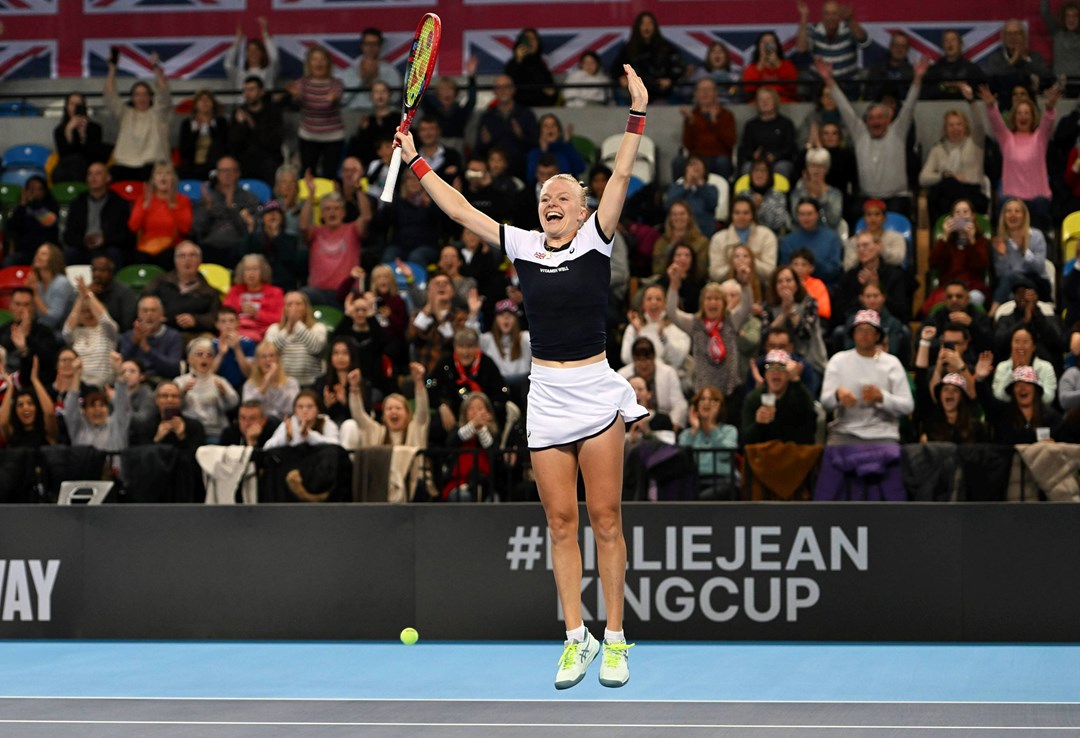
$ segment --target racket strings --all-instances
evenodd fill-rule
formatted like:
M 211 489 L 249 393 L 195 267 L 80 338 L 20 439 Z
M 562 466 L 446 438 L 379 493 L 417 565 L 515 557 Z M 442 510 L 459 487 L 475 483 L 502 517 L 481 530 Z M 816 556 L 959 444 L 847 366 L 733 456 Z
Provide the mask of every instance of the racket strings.
M 424 91 L 427 74 L 427 70 L 431 62 L 437 35 L 434 21 L 427 20 L 419 34 L 410 64 L 408 82 L 406 92 L 407 104 L 412 106 Z

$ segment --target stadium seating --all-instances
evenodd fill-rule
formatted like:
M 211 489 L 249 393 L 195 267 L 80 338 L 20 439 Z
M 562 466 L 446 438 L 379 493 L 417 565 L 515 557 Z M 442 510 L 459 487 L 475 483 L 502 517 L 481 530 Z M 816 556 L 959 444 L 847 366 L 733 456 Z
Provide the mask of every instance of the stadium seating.
M 199 271 L 209 284 L 221 293 L 223 297 L 227 295 L 232 285 L 232 274 L 227 268 L 221 265 L 212 263 L 202 263 L 199 267 Z
M 897 213 L 889 211 L 885 215 L 884 229 L 898 231 L 904 238 L 907 246 L 905 259 L 902 265 L 906 268 L 908 265 L 914 262 L 914 241 L 913 228 L 911 222 L 907 217 Z M 856 222 L 855 232 L 858 233 L 866 229 L 865 219 L 861 218 Z
M 657 154 L 655 142 L 648 135 L 642 135 L 639 144 L 638 152 L 632 170 L 632 175 L 637 177 L 646 185 L 651 183 L 655 180 Z M 614 167 L 615 157 L 623 137 L 622 132 L 605 138 L 601 146 L 601 162 L 610 168 Z
M 37 168 L 44 171 L 51 152 L 51 148 L 38 144 L 20 144 L 8 147 L 2 155 L 2 164 L 5 169 L 22 167 Z
M 273 195 L 271 187 L 265 182 L 261 180 L 248 178 L 243 178 L 238 181 L 240 188 L 250 193 L 256 197 L 261 205 L 271 200 Z
M 119 282 L 138 292 L 145 288 L 153 278 L 166 272 L 161 267 L 151 264 L 134 264 L 122 268 L 115 274 L 115 279 Z
M 202 189 L 204 182 L 200 180 L 192 179 L 185 179 L 179 181 L 178 188 L 179 192 L 188 197 L 193 203 L 201 201 L 202 197 Z
M 328 332 L 333 332 L 344 318 L 344 314 L 342 310 L 334 306 L 324 305 L 315 305 L 313 308 L 313 314 L 316 320 L 326 326 Z
M 6 309 L 10 307 L 11 303 L 12 292 L 14 288 L 25 285 L 30 272 L 30 267 L 24 266 L 13 266 L 0 269 L 0 308 Z
M 134 202 L 143 196 L 145 185 L 142 181 L 119 181 L 111 183 L 110 188 L 114 192 L 129 202 Z

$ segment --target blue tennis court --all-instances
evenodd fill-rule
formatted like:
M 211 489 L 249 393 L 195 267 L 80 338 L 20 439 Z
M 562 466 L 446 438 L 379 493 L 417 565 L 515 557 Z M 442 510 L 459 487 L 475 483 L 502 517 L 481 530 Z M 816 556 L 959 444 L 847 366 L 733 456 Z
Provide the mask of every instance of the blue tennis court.
M 574 735 L 847 736 L 1080 734 L 1080 645 L 949 644 L 641 643 L 631 652 L 632 679 L 623 690 L 601 688 L 592 669 L 582 685 L 557 693 L 551 684 L 561 646 L 556 642 L 422 642 L 410 648 L 395 642 L 225 642 L 8 641 L 0 646 L 0 736 L 75 736 L 363 736 L 564 735 L 572 726 Z

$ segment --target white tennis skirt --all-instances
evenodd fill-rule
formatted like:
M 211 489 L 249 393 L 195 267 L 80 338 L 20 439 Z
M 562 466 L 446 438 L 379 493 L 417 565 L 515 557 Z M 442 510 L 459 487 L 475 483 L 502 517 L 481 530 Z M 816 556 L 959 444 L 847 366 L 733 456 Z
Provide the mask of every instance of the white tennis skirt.
M 528 399 L 527 426 L 528 448 L 538 450 L 575 443 L 600 434 L 620 418 L 629 424 L 646 416 L 648 411 L 637 403 L 635 392 L 627 380 L 613 370 L 606 360 L 584 366 L 571 368 L 555 368 L 532 364 Z

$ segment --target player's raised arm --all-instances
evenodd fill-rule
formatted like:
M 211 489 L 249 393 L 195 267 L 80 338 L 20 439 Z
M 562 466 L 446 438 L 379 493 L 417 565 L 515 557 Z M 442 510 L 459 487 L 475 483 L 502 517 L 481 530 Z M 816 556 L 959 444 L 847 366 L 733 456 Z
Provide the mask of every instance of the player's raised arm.
M 495 245 L 500 244 L 499 224 L 489 216 L 472 206 L 459 191 L 441 179 L 417 152 L 411 132 L 403 133 L 399 131 L 395 134 L 395 141 L 401 148 L 403 161 L 407 162 L 414 175 L 420 180 L 422 186 L 443 212 L 453 220 L 474 232 L 485 242 Z
M 648 94 L 643 82 L 630 65 L 624 65 L 631 101 L 631 106 L 625 133 L 618 149 L 611 176 L 597 210 L 597 219 L 603 233 L 610 238 L 615 232 L 625 200 L 630 178 L 645 125 L 645 117 L 648 100 Z

